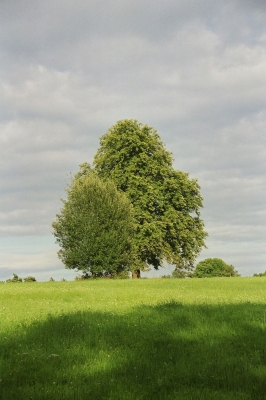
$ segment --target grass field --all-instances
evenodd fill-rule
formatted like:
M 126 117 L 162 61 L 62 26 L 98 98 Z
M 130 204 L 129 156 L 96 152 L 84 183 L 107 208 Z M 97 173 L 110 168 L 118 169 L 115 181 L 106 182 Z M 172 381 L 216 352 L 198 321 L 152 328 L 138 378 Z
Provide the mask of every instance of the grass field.
M 0 400 L 52 399 L 93 399 L 129 400 L 146 399 L 220 399 L 224 400 L 251 399 L 266 399 L 266 278 L 214 278 L 210 279 L 167 279 L 117 280 L 7 284 L 0 284 Z

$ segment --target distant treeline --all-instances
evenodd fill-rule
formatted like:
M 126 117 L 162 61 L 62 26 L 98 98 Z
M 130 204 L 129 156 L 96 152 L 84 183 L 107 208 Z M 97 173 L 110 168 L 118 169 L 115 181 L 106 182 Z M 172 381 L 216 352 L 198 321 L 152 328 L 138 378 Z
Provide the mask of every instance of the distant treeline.
M 171 275 L 164 275 L 160 277 L 164 279 L 168 279 L 193 278 L 200 278 L 223 277 L 238 277 L 241 275 L 235 269 L 232 265 L 226 264 L 223 260 L 216 258 L 208 258 L 198 263 L 194 271 L 189 274 L 185 273 L 182 273 L 182 271 L 174 270 Z M 130 274 L 124 271 L 118 275 L 113 276 L 109 274 L 99 273 L 96 274 L 86 273 L 82 275 L 77 275 L 75 278 L 76 281 L 92 279 L 130 279 Z M 4 281 L 0 281 L 0 283 L 12 283 L 33 282 L 37 282 L 36 278 L 32 276 L 29 276 L 25 278 L 20 278 L 17 274 L 13 273 L 13 277 Z M 261 273 L 254 273 L 253 277 L 266 277 L 266 271 Z M 54 282 L 55 280 L 52 276 L 49 280 L 49 282 Z M 62 278 L 61 281 L 65 282 L 66 278 Z M 148 277 L 143 278 L 147 279 Z

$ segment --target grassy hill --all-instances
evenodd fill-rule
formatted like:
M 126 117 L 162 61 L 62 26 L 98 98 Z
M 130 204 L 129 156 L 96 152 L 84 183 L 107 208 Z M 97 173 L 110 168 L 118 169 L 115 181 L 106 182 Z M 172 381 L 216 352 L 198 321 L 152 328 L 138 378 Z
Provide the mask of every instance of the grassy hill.
M 6 400 L 49 399 L 109 399 L 113 400 L 160 399 L 266 399 L 266 278 L 213 278 L 209 279 L 174 279 L 110 280 L 63 282 L 7 284 L 0 285 L 0 399 Z

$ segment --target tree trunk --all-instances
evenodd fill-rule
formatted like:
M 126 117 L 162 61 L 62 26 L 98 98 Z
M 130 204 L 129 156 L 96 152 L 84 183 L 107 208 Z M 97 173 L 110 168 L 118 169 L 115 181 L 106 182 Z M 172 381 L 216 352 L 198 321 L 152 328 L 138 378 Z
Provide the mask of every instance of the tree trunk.
M 137 270 L 133 270 L 132 273 L 132 279 L 134 279 L 138 278 L 139 280 L 140 276 L 141 278 L 140 271 L 138 268 Z

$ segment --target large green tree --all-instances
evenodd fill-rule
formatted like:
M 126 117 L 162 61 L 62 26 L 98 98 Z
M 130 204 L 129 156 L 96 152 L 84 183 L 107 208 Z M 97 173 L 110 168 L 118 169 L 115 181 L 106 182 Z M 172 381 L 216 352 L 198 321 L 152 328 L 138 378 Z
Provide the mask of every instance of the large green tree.
M 68 269 L 76 269 L 90 276 L 101 276 L 106 274 L 114 276 L 125 270 L 129 270 L 131 259 L 133 227 L 134 222 L 132 205 L 124 193 L 118 191 L 114 183 L 110 181 L 103 182 L 94 172 L 85 166 L 81 166 L 81 171 L 77 173 L 66 188 L 67 200 L 62 200 L 63 206 L 52 225 L 57 242 L 61 248 L 58 253 L 59 257 Z
M 144 270 L 152 266 L 156 269 L 163 265 L 164 261 L 176 266 L 177 269 L 188 271 L 192 270 L 195 260 L 204 245 L 204 239 L 206 235 L 203 222 L 200 218 L 200 209 L 203 205 L 197 180 L 189 178 L 189 174 L 173 169 L 173 159 L 172 154 L 166 150 L 156 130 L 135 120 L 121 120 L 110 128 L 107 133 L 100 138 L 100 145 L 93 163 L 95 170 L 102 179 L 112 180 L 120 191 L 124 191 L 134 206 L 135 229 L 133 241 L 134 252 L 133 269 L 133 277 L 140 277 L 140 270 Z
M 226 263 L 221 259 L 217 258 L 208 258 L 204 260 L 199 262 L 196 267 L 192 276 L 198 278 L 223 277 L 231 277 L 240 276 L 233 266 Z

